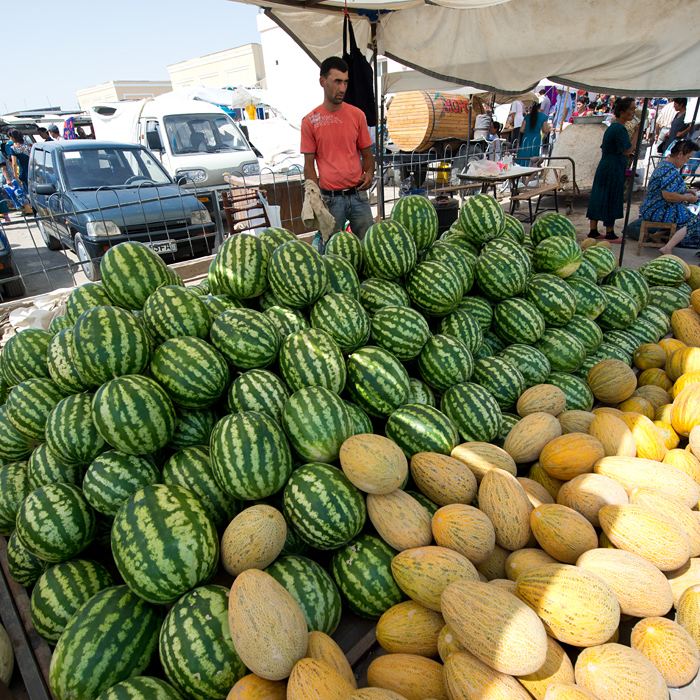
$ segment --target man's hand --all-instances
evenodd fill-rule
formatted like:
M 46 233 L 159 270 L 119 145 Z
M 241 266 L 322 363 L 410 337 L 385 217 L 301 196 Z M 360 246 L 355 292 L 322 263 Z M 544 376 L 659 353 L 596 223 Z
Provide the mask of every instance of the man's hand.
M 373 179 L 373 171 L 368 172 L 364 172 L 356 188 L 361 191 L 367 190 L 371 187 Z

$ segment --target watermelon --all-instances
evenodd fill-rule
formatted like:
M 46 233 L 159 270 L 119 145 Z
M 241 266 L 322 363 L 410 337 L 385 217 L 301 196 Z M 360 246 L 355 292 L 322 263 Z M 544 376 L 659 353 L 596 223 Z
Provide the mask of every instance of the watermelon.
M 353 425 L 353 434 L 370 434 L 374 432 L 371 420 L 365 412 L 355 404 L 349 401 L 344 400 L 343 403 L 351 417 Z
M 246 299 L 260 296 L 265 290 L 267 286 L 267 272 L 271 254 L 270 248 L 264 240 L 252 234 L 240 233 L 228 237 L 223 243 L 211 265 L 210 269 L 216 282 L 218 293 L 224 293 L 236 299 Z
M 393 280 L 406 275 L 415 266 L 417 258 L 416 242 L 414 238 L 404 225 L 393 219 L 378 222 L 370 226 L 362 241 L 364 263 L 368 276 L 382 279 Z
M 584 316 L 575 314 L 572 318 L 562 329 L 569 333 L 582 343 L 587 354 L 594 353 L 603 341 L 603 335 L 601 329 L 595 322 Z
M 47 562 L 31 554 L 18 538 L 17 531 L 14 530 L 7 543 L 7 568 L 13 580 L 20 585 L 27 587 L 34 585 L 47 568 L 52 565 Z
M 371 321 L 371 331 L 374 342 L 381 348 L 387 351 L 403 362 L 409 361 L 417 357 L 431 334 L 427 321 L 418 311 L 407 307 L 396 306 L 394 307 L 383 307 L 374 314 Z
M 571 334 L 560 328 L 548 328 L 535 345 L 548 359 L 554 372 L 573 372 L 583 363 L 586 353 L 583 343 Z
M 4 379 L 8 386 L 13 386 L 31 378 L 46 378 L 50 376 L 48 367 L 47 356 L 49 346 L 53 338 L 53 334 L 47 331 L 31 328 L 27 328 L 11 336 L 3 347 L 0 356 L 0 368 Z
M 562 278 L 567 278 L 577 270 L 583 258 L 582 250 L 574 240 L 561 236 L 554 236 L 543 240 L 536 246 L 533 258 L 533 267 L 539 273 L 550 273 Z
M 449 455 L 459 442 L 459 434 L 457 428 L 451 419 L 433 407 L 419 404 L 404 404 L 391 414 L 386 424 L 385 435 L 399 446 L 410 460 L 414 454 L 421 452 L 434 452 Z
M 442 319 L 438 327 L 438 333 L 444 335 L 455 337 L 464 343 L 472 355 L 479 350 L 483 342 L 484 334 L 479 323 L 473 314 L 458 308 L 450 314 Z
M 82 378 L 73 360 L 73 326 L 58 332 L 51 341 L 47 353 L 47 362 L 50 377 L 63 393 L 77 393 L 89 388 L 90 382 Z
M 441 404 L 442 411 L 455 423 L 464 441 L 490 442 L 499 434 L 502 420 L 500 407 L 498 403 L 488 390 L 477 384 L 468 382 L 464 382 L 450 387 L 444 394 Z
M 475 276 L 479 287 L 486 296 L 496 301 L 500 301 L 520 294 L 525 287 L 530 270 L 523 262 L 500 250 L 493 249 L 483 252 L 476 264 Z M 517 243 L 510 244 L 517 247 Z
M 364 255 L 362 245 L 359 239 L 352 233 L 348 231 L 341 231 L 334 234 L 327 243 L 325 251 L 326 255 L 337 255 L 349 261 L 358 273 L 362 265 Z
M 30 440 L 44 441 L 45 436 L 45 427 L 48 416 L 59 401 L 63 399 L 65 395 L 51 379 L 43 378 L 31 378 L 22 382 L 12 389 L 5 404 L 7 418 L 19 433 Z
M 73 323 L 68 317 L 67 315 L 61 315 L 53 319 L 49 325 L 48 331 L 54 335 L 63 330 L 72 327 Z
M 430 516 L 432 518 L 440 507 L 429 499 L 423 494 L 419 492 L 415 491 L 406 491 L 406 493 L 413 497 L 416 500 L 424 507 Z
M 212 324 L 210 334 L 211 343 L 226 359 L 234 367 L 242 370 L 267 367 L 274 361 L 278 353 L 281 340 L 273 322 L 262 313 L 249 309 L 233 309 L 220 314 Z
M 362 282 L 360 286 L 360 302 L 371 317 L 382 307 L 392 306 L 410 307 L 410 299 L 405 289 L 397 283 L 376 278 L 371 278 Z
M 629 325 L 624 330 L 638 339 L 640 345 L 651 343 L 656 343 L 661 339 L 662 335 L 655 325 L 643 319 L 637 318 Z
M 524 242 L 525 232 L 522 222 L 512 215 L 506 213 L 505 218 L 505 222 L 504 235 L 521 244 Z
M 574 273 L 567 278 L 567 281 L 574 279 L 584 279 L 593 283 L 598 283 L 597 268 L 590 262 L 584 256 L 580 265 Z
M 105 440 L 98 431 L 92 416 L 92 404 L 93 396 L 89 394 L 75 394 L 60 401 L 50 413 L 46 423 L 46 443 L 55 458 L 67 466 L 87 466 L 99 454 L 105 449 Z M 0 408 L 0 416 L 4 409 Z
M 685 275 L 686 265 L 681 261 L 670 256 L 661 256 L 645 263 L 640 269 L 640 272 L 650 286 L 656 286 L 679 287 L 685 280 Z
M 482 193 L 473 195 L 465 199 L 459 213 L 459 224 L 465 235 L 469 240 L 479 247 L 485 243 L 502 235 L 505 228 L 505 212 L 496 199 L 490 195 Z
M 428 261 L 417 264 L 409 276 L 406 285 L 406 290 L 413 304 L 423 313 L 433 316 L 444 316 L 454 310 L 462 297 L 462 283 L 457 275 L 450 266 L 438 261 Z
M 113 302 L 107 293 L 102 283 L 98 282 L 87 282 L 77 287 L 71 292 L 66 300 L 66 309 L 65 313 L 69 321 L 74 324 L 82 313 L 88 309 L 100 306 L 111 306 Z
M 279 423 L 281 419 L 282 408 L 291 394 L 286 385 L 280 380 L 278 376 L 266 370 L 254 369 L 239 375 L 230 386 L 228 394 L 228 408 L 231 413 L 250 411 L 257 411 L 265 414 Z
M 515 344 L 507 347 L 499 352 L 498 356 L 507 360 L 520 371 L 525 381 L 526 388 L 543 383 L 549 375 L 551 371 L 551 366 L 549 361 L 545 355 L 540 351 L 533 347 L 519 344 Z
M 392 220 L 402 224 L 414 239 L 417 251 L 425 249 L 434 243 L 438 234 L 438 218 L 435 208 L 428 198 L 418 195 L 409 194 L 399 198 L 392 209 L 390 216 Z
M 346 380 L 346 370 L 345 363 L 341 350 L 328 333 L 315 327 L 290 334 L 281 345 L 279 356 L 279 364 L 281 376 L 293 392 L 305 387 L 314 386 L 323 387 L 338 394 L 343 390 Z
M 545 329 L 545 322 L 543 316 L 533 304 L 522 298 L 511 298 L 500 302 L 494 310 L 493 327 L 497 336 L 505 342 L 510 344 L 514 343 L 532 345 L 541 337 Z
M 545 383 L 559 387 L 564 392 L 566 399 L 565 410 L 577 410 L 590 411 L 593 405 L 594 397 L 586 382 L 571 374 L 555 371 L 550 374 Z
M 467 311 L 476 319 L 480 326 L 484 334 L 491 328 L 493 314 L 493 306 L 489 301 L 482 297 L 476 296 L 463 297 L 458 305 L 457 309 Z
M 632 357 L 639 344 L 635 337 L 626 331 L 614 330 L 605 332 L 603 336 L 603 342 L 614 347 L 618 347 L 624 351 L 627 356 Z
M 9 536 L 15 528 L 16 517 L 19 507 L 24 500 L 32 491 L 28 479 L 27 462 L 21 461 L 8 463 L 0 468 L 0 535 Z
M 542 315 L 547 326 L 554 326 L 559 327 L 565 325 L 576 312 L 576 297 L 570 286 L 557 276 L 549 274 L 537 274 L 530 279 L 525 289 L 524 298 L 533 304 Z
M 338 255 L 333 255 L 326 253 L 323 258 L 327 269 L 329 283 L 328 284 L 328 293 L 346 294 L 359 301 L 360 295 L 360 282 L 357 272 L 350 261 Z
M 272 255 L 268 269 L 268 276 L 271 289 L 282 303 L 293 308 L 304 308 L 311 305 L 327 292 L 328 281 L 328 274 L 322 257 L 313 247 L 297 240 L 287 242 L 277 248 Z
M 285 517 L 300 537 L 311 546 L 323 550 L 337 549 L 354 538 L 361 531 L 366 519 L 366 509 L 364 497 L 339 469 L 328 464 L 318 463 L 309 463 L 296 469 L 285 486 L 283 508 Z
M 143 320 L 146 330 L 156 343 L 159 344 L 170 338 L 189 336 L 205 339 L 208 335 L 212 321 L 211 314 L 206 304 L 197 296 L 184 287 L 167 285 L 159 288 L 149 296 L 145 303 L 143 311 Z
M 570 240 L 576 242 L 577 236 L 575 227 L 567 217 L 556 212 L 546 212 L 536 219 L 532 224 L 529 234 L 532 241 L 533 245 L 538 246 L 540 242 L 551 237 L 562 237 Z
M 149 676 L 135 676 L 114 685 L 101 693 L 96 700 L 182 700 L 182 696 L 169 684 L 157 678 Z
M 287 229 L 280 227 L 270 227 L 262 229 L 257 235 L 259 239 L 266 243 L 271 253 L 278 247 L 289 240 L 296 240 L 297 238 L 295 234 Z
M 628 293 L 617 287 L 605 285 L 602 287 L 607 299 L 607 304 L 605 309 L 596 320 L 599 326 L 604 330 L 623 330 L 637 317 L 637 305 L 635 301 Z
M 669 331 L 671 327 L 669 317 L 659 308 L 653 305 L 649 304 L 639 312 L 637 319 L 642 319 L 652 324 L 657 330 L 659 337 L 665 336 Z
M 471 257 L 464 249 L 452 244 L 448 242 L 441 242 L 430 247 L 423 255 L 422 261 L 437 261 L 447 265 L 451 268 L 462 282 L 462 294 L 467 294 L 472 288 L 474 281 L 474 267 L 476 263 L 476 257 L 472 262 Z
M 485 244 L 481 250 L 481 255 L 487 254 L 498 253 L 505 257 L 510 258 L 512 262 L 517 264 L 525 269 L 529 277 L 531 270 L 531 257 L 523 248 L 523 246 L 507 238 L 499 238 Z
M 456 337 L 438 334 L 428 339 L 418 358 L 418 366 L 422 379 L 432 388 L 439 391 L 444 391 L 453 385 L 468 381 L 473 373 L 473 358 L 466 345 Z
M 634 270 L 630 268 L 616 268 L 604 279 L 604 285 L 616 287 L 627 293 L 634 299 L 638 312 L 642 310 L 649 303 L 650 293 L 649 285 L 643 276 L 638 270 Z
M 270 319 L 278 332 L 281 341 L 294 332 L 305 329 L 310 327 L 309 320 L 297 309 L 293 309 L 286 307 L 276 306 L 272 306 L 264 310 L 263 315 Z
M 572 290 L 576 298 L 576 313 L 586 317 L 593 321 L 603 312 L 607 304 L 607 298 L 602 290 L 594 283 L 582 278 L 573 278 L 569 277 L 566 281 Z
M 419 404 L 427 406 L 435 407 L 436 404 L 434 395 L 431 389 L 427 384 L 416 378 L 410 378 L 410 383 L 409 394 L 406 403 L 409 404 Z
M 595 364 L 606 359 L 617 359 L 631 366 L 633 362 L 633 354 L 626 351 L 623 347 L 605 342 L 603 342 L 595 353 L 590 356 L 591 361 Z M 639 342 L 635 338 L 635 345 Z M 587 374 L 584 378 L 582 379 L 587 380 Z
M 200 297 L 201 301 L 205 304 L 209 313 L 212 323 L 215 318 L 226 310 L 238 308 L 244 308 L 243 303 L 227 295 L 221 294 L 219 295 L 204 295 Z
M 479 248 L 471 242 L 469 240 L 463 233 L 452 233 L 448 236 L 446 236 L 447 232 L 442 237 L 441 243 L 448 243 L 459 248 L 467 257 L 472 264 L 472 266 L 475 265 L 478 258 Z
M 648 303 L 658 308 L 666 314 L 669 318 L 674 311 L 686 308 L 689 304 L 689 300 L 680 290 L 670 287 L 661 286 L 657 287 L 650 287 L 649 301 Z
M 335 342 L 343 354 L 349 354 L 368 342 L 370 331 L 370 320 L 368 314 L 357 300 L 345 294 L 326 294 L 311 308 L 310 319 L 312 327 L 326 332 Z
M 512 429 L 521 419 L 520 415 L 504 412 L 502 415 L 502 425 L 499 434 L 492 444 L 494 444 L 502 448 L 505 440 Z
M 47 484 L 60 482 L 81 485 L 85 470 L 83 466 L 77 465 L 65 465 L 51 452 L 46 443 L 41 443 L 30 455 L 27 464 L 27 476 L 31 492 Z
M 598 245 L 594 245 L 586 249 L 583 253 L 583 258 L 592 264 L 596 271 L 597 280 L 601 280 L 611 273 L 617 266 L 617 259 L 610 249 L 606 247 Z
M 473 382 L 487 389 L 496 400 L 502 411 L 512 408 L 526 388 L 526 383 L 524 378 L 517 367 L 502 357 L 494 356 L 480 359 L 475 362 L 472 377 Z
M 213 411 L 208 409 L 194 409 L 192 410 L 180 408 L 176 410 L 177 420 L 175 432 L 168 444 L 168 447 L 174 450 L 180 450 L 187 447 L 195 445 L 208 445 L 210 435 L 216 421 L 216 417 Z

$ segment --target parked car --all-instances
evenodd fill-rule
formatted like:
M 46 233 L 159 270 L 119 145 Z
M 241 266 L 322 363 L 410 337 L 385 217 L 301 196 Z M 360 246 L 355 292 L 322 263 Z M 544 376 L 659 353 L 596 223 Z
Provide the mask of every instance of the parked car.
M 119 243 L 128 240 L 142 242 L 169 262 L 210 254 L 215 244 L 216 227 L 204 205 L 191 193 L 174 183 L 161 164 L 143 146 L 84 140 L 35 143 L 31 152 L 28 177 L 30 202 L 37 218 L 37 224 L 45 244 L 51 251 L 65 247 L 75 252 L 87 277 L 91 280 L 99 279 L 99 263 L 106 250 Z
M 23 281 L 20 277 L 12 258 L 12 252 L 10 244 L 0 225 L 0 282 L 3 298 L 18 297 L 25 294 L 25 286 Z M 2 281 L 12 277 L 18 278 L 7 282 Z

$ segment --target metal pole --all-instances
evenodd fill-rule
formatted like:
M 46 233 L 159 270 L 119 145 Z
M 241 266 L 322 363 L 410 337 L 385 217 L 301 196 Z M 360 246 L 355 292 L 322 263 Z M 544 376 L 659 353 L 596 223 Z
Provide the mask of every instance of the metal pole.
M 378 121 L 375 131 L 377 138 L 375 139 L 376 149 L 375 168 L 377 175 L 377 203 L 379 219 L 382 220 L 385 216 L 385 208 L 383 182 L 383 137 L 382 133 L 383 111 L 383 98 L 378 68 L 377 22 L 371 22 L 371 38 L 373 54 L 373 67 L 375 82 L 375 107 L 378 103 L 382 106 L 376 110 L 381 113 L 381 117 Z
M 700 105 L 700 97 L 696 98 L 696 103 L 692 122 L 688 137 L 690 140 L 692 137 L 696 122 L 698 113 L 698 108 Z
M 635 149 L 632 167 L 632 180 L 627 199 L 627 203 L 624 222 L 622 239 L 620 251 L 620 265 L 622 265 L 625 247 L 627 226 L 629 222 L 634 184 L 634 177 L 636 172 L 643 135 L 642 133 L 638 133 L 637 141 Z M 642 129 L 646 119 L 648 104 L 648 98 L 644 97 L 642 112 L 640 119 L 640 129 Z
M 559 129 L 560 134 L 563 130 L 563 125 L 567 112 L 569 104 L 569 88 L 567 85 L 565 96 L 562 101 L 562 109 L 560 122 Z
M 467 159 L 466 164 L 468 169 L 469 163 L 471 144 L 471 128 L 472 114 L 472 110 L 473 94 L 469 98 L 468 124 L 467 137 Z

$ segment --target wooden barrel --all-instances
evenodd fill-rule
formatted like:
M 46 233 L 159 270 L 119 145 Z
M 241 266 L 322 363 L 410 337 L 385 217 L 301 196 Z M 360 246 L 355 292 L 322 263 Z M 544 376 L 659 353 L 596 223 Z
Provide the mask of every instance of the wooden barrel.
M 403 151 L 425 151 L 438 139 L 467 139 L 469 131 L 468 125 L 469 117 L 469 98 L 458 95 L 429 91 L 411 91 L 396 94 L 391 103 L 387 112 L 387 127 L 389 135 L 396 146 Z M 479 99 L 474 96 L 472 114 L 472 135 L 476 116 L 481 113 L 483 108 Z

